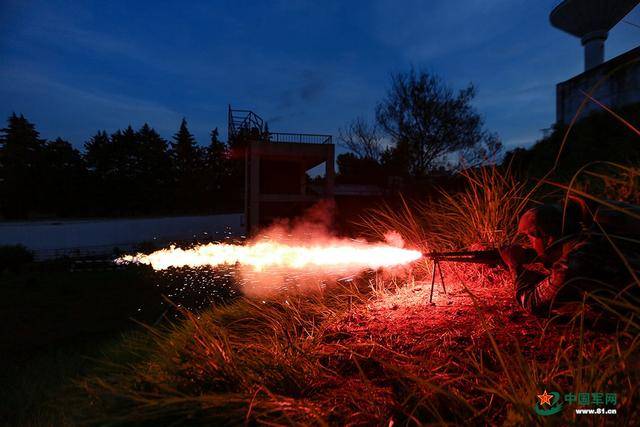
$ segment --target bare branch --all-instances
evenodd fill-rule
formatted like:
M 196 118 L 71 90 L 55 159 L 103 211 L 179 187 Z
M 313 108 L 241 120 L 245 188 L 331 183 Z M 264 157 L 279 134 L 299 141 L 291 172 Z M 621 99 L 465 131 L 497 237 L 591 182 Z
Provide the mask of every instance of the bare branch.
M 383 151 L 382 144 L 382 136 L 376 123 L 370 123 L 360 117 L 358 117 L 348 124 L 346 128 L 339 130 L 339 139 L 343 147 L 351 151 L 359 157 L 365 159 L 371 159 L 379 161 Z

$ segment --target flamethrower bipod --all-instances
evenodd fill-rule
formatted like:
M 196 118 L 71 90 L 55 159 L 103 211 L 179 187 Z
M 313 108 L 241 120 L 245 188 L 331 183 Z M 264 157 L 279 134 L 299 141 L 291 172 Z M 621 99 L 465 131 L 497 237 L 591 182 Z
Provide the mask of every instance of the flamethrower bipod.
M 492 267 L 496 267 L 503 264 L 503 262 L 498 249 L 493 249 L 489 250 L 469 251 L 437 252 L 424 253 L 425 257 L 433 261 L 433 265 L 431 285 L 430 296 L 429 302 L 432 303 L 433 293 L 436 280 L 436 270 L 438 271 L 444 293 L 446 294 L 446 290 L 443 273 L 440 264 L 442 262 L 472 263 L 488 265 Z

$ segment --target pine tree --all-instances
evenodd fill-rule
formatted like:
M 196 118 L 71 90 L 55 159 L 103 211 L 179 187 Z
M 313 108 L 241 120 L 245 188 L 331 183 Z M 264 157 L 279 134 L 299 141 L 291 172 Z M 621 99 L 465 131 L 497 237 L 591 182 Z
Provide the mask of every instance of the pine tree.
M 130 125 L 123 131 L 118 131 L 110 138 L 115 147 L 116 154 L 118 159 L 119 176 L 125 178 L 133 184 L 140 177 L 142 168 L 142 147 L 138 140 L 138 135 Z
M 158 179 L 166 179 L 166 175 L 170 160 L 168 150 L 168 142 L 160 136 L 155 130 L 146 123 L 138 131 L 137 136 L 141 149 L 141 159 L 144 164 L 144 169 L 150 173 L 158 176 Z
M 48 212 L 54 213 L 58 216 L 68 216 L 86 211 L 85 202 L 85 189 L 86 168 L 80 152 L 69 143 L 61 138 L 47 143 L 44 148 L 45 171 L 46 179 L 43 186 L 44 194 L 44 209 Z
M 155 130 L 145 123 L 137 133 L 140 146 L 140 153 L 141 171 L 140 182 L 142 183 L 143 191 L 142 197 L 146 200 L 146 207 L 157 211 L 165 211 L 168 207 L 169 195 L 167 194 L 171 180 L 171 159 L 169 155 L 167 141 L 162 138 Z
M 99 214 L 135 214 L 145 207 L 145 202 L 140 195 L 145 191 L 140 181 L 142 173 L 141 149 L 137 134 L 129 125 L 124 131 L 118 130 L 109 136 L 104 132 L 99 132 L 85 144 L 86 153 L 85 157 L 94 187 L 95 204 Z
M 84 146 L 84 159 L 88 170 L 89 178 L 91 182 L 91 186 L 94 190 L 94 194 L 102 192 L 102 188 L 109 177 L 116 174 L 117 170 L 117 162 L 110 139 L 106 131 L 98 131 Z
M 17 116 L 14 112 L 8 119 L 8 124 L 6 128 L 1 129 L 0 144 L 0 199 L 2 204 L 1 208 L 4 215 L 9 218 L 26 218 L 30 212 L 36 210 L 42 206 L 42 184 L 44 179 L 43 172 L 43 156 L 44 142 L 35 128 L 23 115 Z
M 210 143 L 207 149 L 207 166 L 216 169 L 223 169 L 225 165 L 228 158 L 228 152 L 226 144 L 225 144 L 219 140 L 219 133 L 218 128 L 216 128 L 210 132 Z
M 228 178 L 230 173 L 229 162 L 229 151 L 227 145 L 219 140 L 219 133 L 216 127 L 210 134 L 210 142 L 206 152 L 205 179 L 206 177 L 205 187 L 207 191 L 207 197 L 212 198 L 220 199 L 225 188 L 228 183 Z
M 104 131 L 99 131 L 84 144 L 85 152 L 84 157 L 88 170 L 88 179 L 91 190 L 87 195 L 94 213 L 102 215 L 111 213 L 116 204 L 113 187 L 115 178 L 118 173 L 118 160 L 110 136 Z
M 188 129 L 186 119 L 183 118 L 178 132 L 174 135 L 171 147 L 171 157 L 173 166 L 174 180 L 174 190 L 175 200 L 177 204 L 176 208 L 180 211 L 197 211 L 199 207 L 205 203 L 203 192 L 202 183 L 204 160 L 203 150 L 198 146 L 195 139 Z
M 199 148 L 193 136 L 188 129 L 186 119 L 183 117 L 179 130 L 173 137 L 174 142 L 171 145 L 171 155 L 178 180 L 182 177 L 188 176 L 193 170 L 199 166 L 198 162 L 200 158 Z
M 112 177 L 110 190 L 112 191 L 116 202 L 115 207 L 117 207 L 121 214 L 130 215 L 138 214 L 147 209 L 145 197 L 141 196 L 145 193 L 145 189 L 141 181 L 143 168 L 142 153 L 142 147 L 139 141 L 137 132 L 130 125 L 123 131 L 118 131 L 111 135 L 111 142 L 114 148 L 117 174 Z

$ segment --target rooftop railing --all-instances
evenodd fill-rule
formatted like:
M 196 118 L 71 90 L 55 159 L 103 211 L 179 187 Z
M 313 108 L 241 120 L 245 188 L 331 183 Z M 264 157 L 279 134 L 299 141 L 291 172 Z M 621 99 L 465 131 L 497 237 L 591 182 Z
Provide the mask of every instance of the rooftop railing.
M 332 135 L 315 134 L 293 133 L 273 132 L 269 132 L 269 142 L 282 143 L 303 143 L 326 144 L 332 144 Z
M 260 116 L 249 110 L 243 110 L 233 109 L 229 105 L 228 114 L 228 122 L 229 138 L 247 138 L 264 142 L 285 143 L 301 143 L 328 144 L 332 143 L 332 135 L 298 133 L 276 132 L 268 132 L 266 123 Z

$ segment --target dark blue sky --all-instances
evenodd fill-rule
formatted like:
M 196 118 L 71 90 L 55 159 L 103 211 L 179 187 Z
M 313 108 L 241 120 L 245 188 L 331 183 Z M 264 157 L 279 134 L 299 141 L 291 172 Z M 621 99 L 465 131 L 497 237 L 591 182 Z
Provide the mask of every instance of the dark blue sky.
M 582 71 L 583 55 L 579 40 L 551 27 L 547 16 L 557 1 L 487 0 L 391 1 L 185 1 L 95 1 L 91 2 L 4 0 L 0 1 L 0 112 L 5 118 L 13 111 L 26 114 L 46 138 L 64 137 L 79 147 L 98 129 L 112 130 L 147 122 L 168 138 L 175 132 L 183 115 L 201 144 L 207 142 L 209 130 L 217 126 L 226 140 L 227 105 L 253 109 L 269 121 L 271 131 L 295 131 L 337 134 L 337 129 L 356 116 L 373 117 L 374 108 L 388 87 L 390 73 L 407 70 L 412 65 L 438 73 L 455 88 L 473 82 L 479 91 L 475 104 L 490 130 L 497 132 L 508 147 L 531 144 L 555 119 L 555 84 Z M 611 32 L 606 47 L 607 60 L 639 44 L 640 28 L 620 22 Z M 638 7 L 624 19 L 640 25 Z

